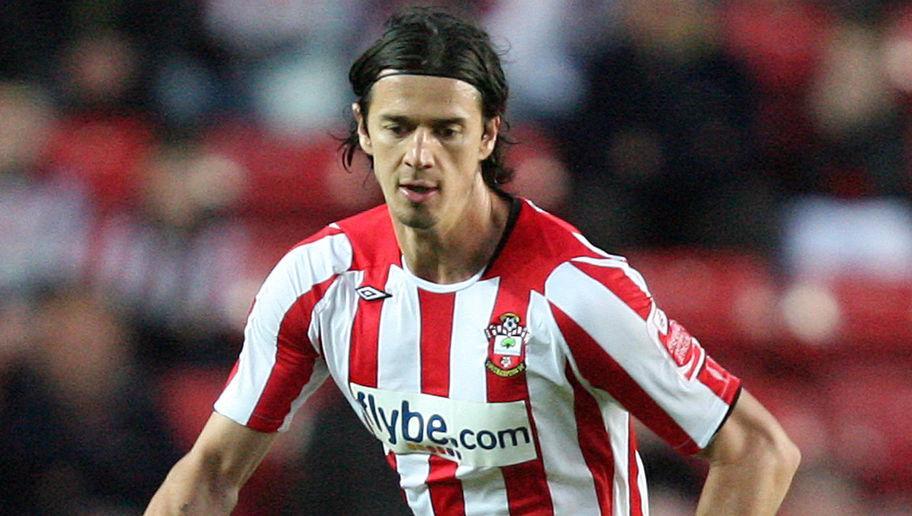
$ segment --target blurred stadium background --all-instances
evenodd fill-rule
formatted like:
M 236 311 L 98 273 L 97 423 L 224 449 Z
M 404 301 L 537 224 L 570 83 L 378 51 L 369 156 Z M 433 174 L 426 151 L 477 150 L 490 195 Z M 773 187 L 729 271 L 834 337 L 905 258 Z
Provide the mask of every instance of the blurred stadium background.
M 483 24 L 509 52 L 506 63 L 512 86 L 513 160 L 518 176 L 512 189 L 578 225 L 597 244 L 628 259 L 645 274 L 660 305 L 688 328 L 779 417 L 805 456 L 783 514 L 910 514 L 912 510 L 912 59 L 912 4 L 886 0 L 487 0 L 450 6 Z M 364 164 L 352 174 L 341 170 L 335 137 L 348 131 L 347 66 L 381 29 L 382 20 L 402 2 L 390 0 L 3 0 L 0 14 L 0 513 L 123 514 L 139 512 L 174 461 L 192 444 L 241 346 L 244 318 L 257 286 L 284 250 L 326 223 L 380 202 Z M 404 507 L 379 450 L 332 389 L 321 390 L 244 490 L 237 514 L 400 514 Z M 655 515 L 691 513 L 704 470 L 698 461 L 678 457 L 644 430 L 640 431 Z

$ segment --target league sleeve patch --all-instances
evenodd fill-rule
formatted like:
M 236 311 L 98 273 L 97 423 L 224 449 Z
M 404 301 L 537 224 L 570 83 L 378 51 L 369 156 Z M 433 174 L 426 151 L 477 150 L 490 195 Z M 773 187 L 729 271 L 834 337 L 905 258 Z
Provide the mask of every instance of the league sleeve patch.
M 705 353 L 696 338 L 692 337 L 686 329 L 676 321 L 668 320 L 668 333 L 659 332 L 659 339 L 678 369 L 686 379 L 691 380 L 705 359 Z

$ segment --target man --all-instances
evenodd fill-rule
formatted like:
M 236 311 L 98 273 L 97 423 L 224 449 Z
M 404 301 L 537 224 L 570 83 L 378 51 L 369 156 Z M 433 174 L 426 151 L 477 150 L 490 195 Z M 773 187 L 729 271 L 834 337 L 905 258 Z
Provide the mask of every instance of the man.
M 349 164 L 357 146 L 369 156 L 387 204 L 331 225 L 287 253 L 265 281 L 247 322 L 244 348 L 213 414 L 192 450 L 173 469 L 149 505 L 150 514 L 229 512 L 241 487 L 267 451 L 276 431 L 287 427 L 294 412 L 328 375 L 332 377 L 366 427 L 380 439 L 413 511 L 420 514 L 639 514 L 647 511 L 646 485 L 633 434 L 632 413 L 683 453 L 699 453 L 710 461 L 710 470 L 697 512 L 719 514 L 772 514 L 781 504 L 800 455 L 773 417 L 677 323 L 668 319 L 652 300 L 641 277 L 627 263 L 592 246 L 575 229 L 524 200 L 510 198 L 497 187 L 506 177 L 499 139 L 508 88 L 487 34 L 439 11 L 417 9 L 392 17 L 383 36 L 353 64 L 350 77 L 357 99 L 353 107 L 356 124 L 345 155 Z

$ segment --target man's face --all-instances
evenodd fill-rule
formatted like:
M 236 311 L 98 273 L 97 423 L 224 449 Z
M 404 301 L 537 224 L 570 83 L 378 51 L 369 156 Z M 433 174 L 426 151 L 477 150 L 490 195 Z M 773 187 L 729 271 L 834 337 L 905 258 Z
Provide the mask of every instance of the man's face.
M 494 149 L 499 120 L 495 119 L 485 124 L 482 118 L 480 93 L 470 84 L 454 79 L 430 76 L 394 75 L 377 80 L 372 88 L 368 116 L 366 121 L 355 104 L 354 111 L 359 124 L 360 143 L 363 150 L 373 157 L 374 171 L 392 215 L 400 223 L 416 229 L 451 228 L 486 188 L 481 175 L 480 162 L 488 157 Z

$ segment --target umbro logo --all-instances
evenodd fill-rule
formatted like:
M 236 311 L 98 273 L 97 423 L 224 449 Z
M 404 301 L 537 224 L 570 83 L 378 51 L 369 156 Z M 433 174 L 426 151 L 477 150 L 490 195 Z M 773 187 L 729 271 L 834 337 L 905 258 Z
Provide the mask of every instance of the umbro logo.
M 373 301 L 387 298 L 392 296 L 390 294 L 378 289 L 371 286 L 361 286 L 356 289 L 357 294 L 363 299 L 367 301 Z

